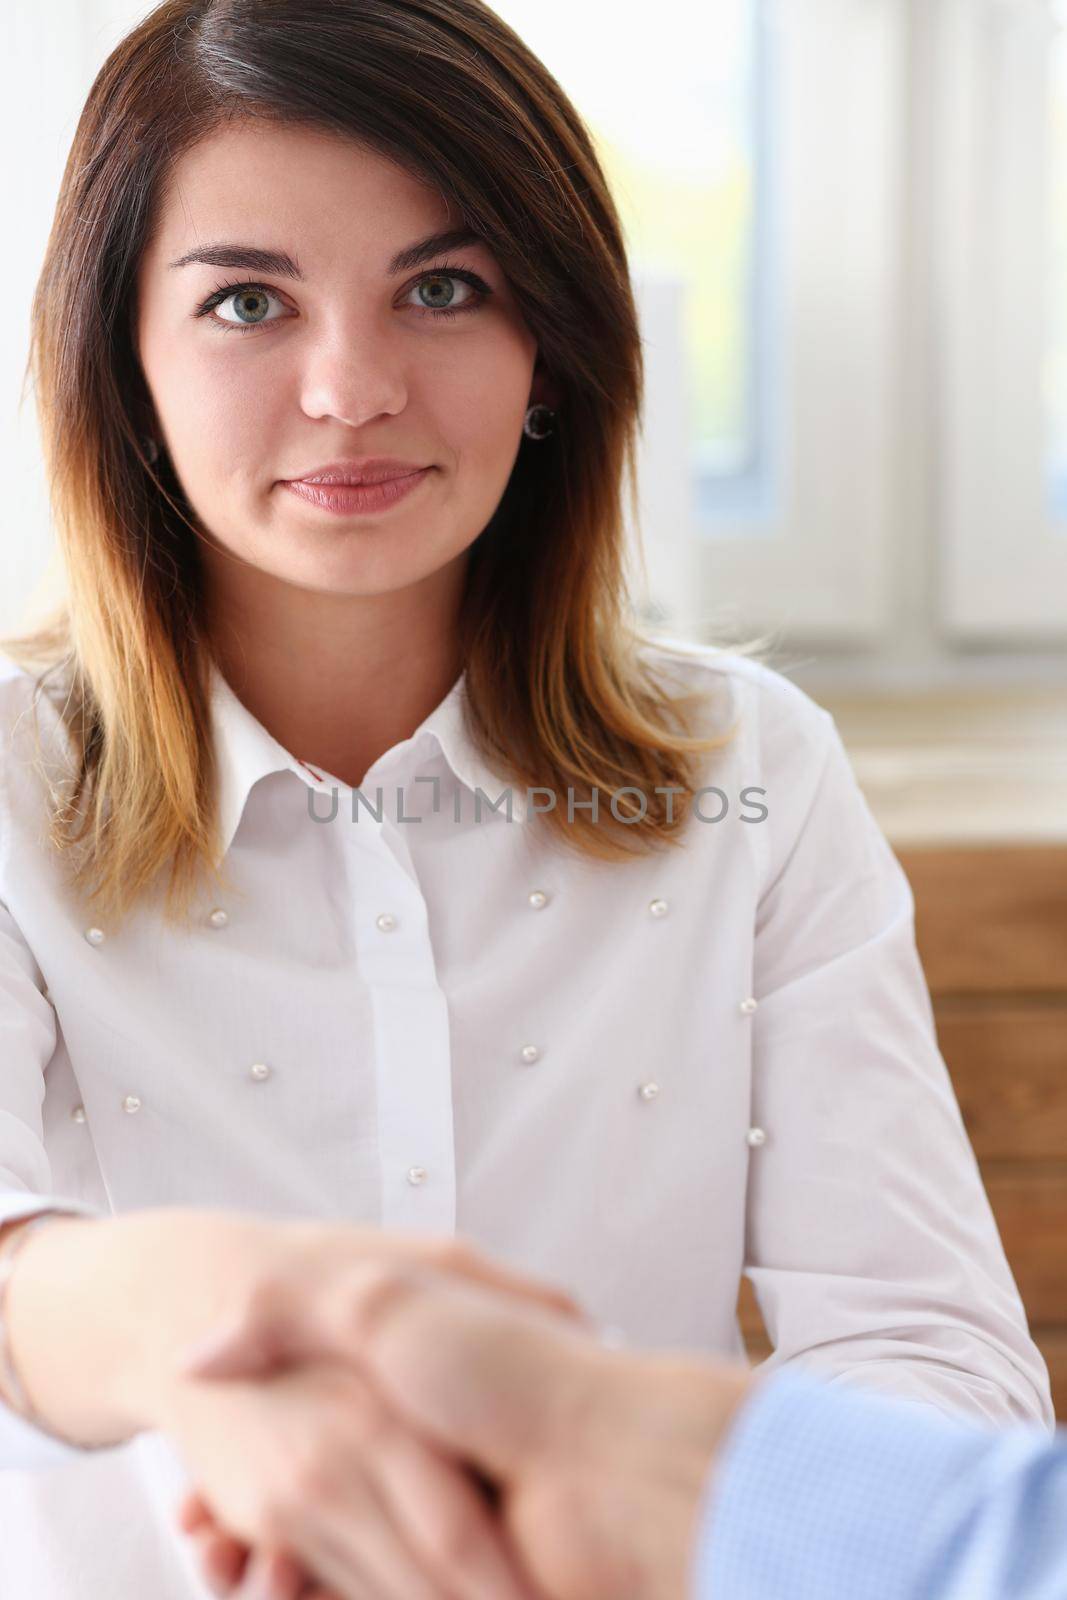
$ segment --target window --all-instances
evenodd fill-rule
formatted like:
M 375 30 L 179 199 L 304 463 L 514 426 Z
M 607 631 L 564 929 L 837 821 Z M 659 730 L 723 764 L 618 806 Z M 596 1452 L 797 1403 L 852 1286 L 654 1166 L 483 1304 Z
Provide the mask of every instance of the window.
M 938 39 L 933 87 L 939 114 L 929 152 L 938 171 L 935 252 L 939 291 L 936 328 L 944 371 L 939 393 L 939 479 L 944 517 L 941 615 L 952 637 L 976 643 L 1064 637 L 1067 617 L 1067 509 L 1064 496 L 1067 435 L 1067 53 L 1063 30 L 1066 7 L 1052 0 L 945 0 L 930 17 Z
M 589 127 L 622 216 L 641 313 L 647 376 L 640 527 L 652 613 L 697 634 L 718 632 L 733 607 L 741 633 L 773 627 L 862 639 L 883 622 L 885 558 L 889 535 L 896 258 L 893 246 L 899 179 L 903 9 L 897 0 L 715 0 L 661 0 L 653 29 L 644 11 L 612 11 L 608 71 L 604 32 L 574 29 L 572 0 L 495 0 L 494 9 L 526 39 L 571 96 Z
M 769 40 L 767 0 L 720 0 L 712 7 L 694 0 L 668 0 L 651 30 L 646 13 L 615 11 L 611 24 L 611 70 L 606 70 L 603 32 L 573 28 L 573 0 L 502 0 L 493 7 L 541 55 L 586 119 L 622 219 L 633 274 L 640 280 L 673 287 L 688 406 L 689 471 L 697 488 L 700 520 L 764 503 L 769 489 L 768 394 L 776 379 L 767 334 L 772 283 L 765 240 L 770 227 Z

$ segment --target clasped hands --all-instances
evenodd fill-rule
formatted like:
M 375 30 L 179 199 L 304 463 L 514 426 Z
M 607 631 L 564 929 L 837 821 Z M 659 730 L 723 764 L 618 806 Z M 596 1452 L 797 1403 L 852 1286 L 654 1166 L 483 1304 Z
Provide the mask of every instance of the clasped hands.
M 204 1580 L 214 1594 L 247 1600 L 686 1600 L 698 1509 L 715 1454 L 754 1378 L 748 1369 L 672 1354 L 650 1356 L 607 1347 L 580 1307 L 558 1288 L 510 1271 L 460 1240 L 389 1234 L 356 1227 L 287 1223 L 288 1246 L 245 1296 L 236 1317 L 194 1352 L 182 1352 L 162 1426 L 178 1448 L 195 1486 L 178 1509 L 179 1526 L 195 1543 Z

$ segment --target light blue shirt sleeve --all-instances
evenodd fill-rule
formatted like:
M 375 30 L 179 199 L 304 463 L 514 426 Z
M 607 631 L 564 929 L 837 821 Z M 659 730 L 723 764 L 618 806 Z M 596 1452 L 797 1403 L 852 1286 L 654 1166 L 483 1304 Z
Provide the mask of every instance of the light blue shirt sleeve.
M 783 1368 L 759 1381 L 733 1426 L 705 1487 L 693 1550 L 691 1600 L 1062 1600 L 1067 1594 L 1067 1429 L 1058 1429 L 1052 1440 L 1043 1424 L 992 1430 L 856 1388 L 836 1388 L 799 1369 Z

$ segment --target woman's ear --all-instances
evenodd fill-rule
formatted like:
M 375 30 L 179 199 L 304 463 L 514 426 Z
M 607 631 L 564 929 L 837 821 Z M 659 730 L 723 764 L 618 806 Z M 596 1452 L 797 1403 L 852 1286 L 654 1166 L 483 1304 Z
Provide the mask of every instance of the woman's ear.
M 137 385 L 131 404 L 131 416 L 136 434 L 140 439 L 150 438 L 161 439 L 161 431 L 159 427 L 154 405 L 142 378 Z
M 535 366 L 528 404 L 544 404 L 555 410 L 559 407 L 561 396 L 558 384 L 548 371 L 539 355 Z

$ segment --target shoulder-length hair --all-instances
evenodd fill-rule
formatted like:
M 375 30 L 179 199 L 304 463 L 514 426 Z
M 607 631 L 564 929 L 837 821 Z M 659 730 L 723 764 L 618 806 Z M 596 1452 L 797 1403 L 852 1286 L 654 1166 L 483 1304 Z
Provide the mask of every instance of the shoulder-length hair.
M 703 739 L 686 732 L 691 695 L 672 695 L 638 650 L 643 637 L 625 578 L 623 478 L 636 511 L 636 439 L 644 394 L 641 340 L 620 221 L 586 126 L 558 83 L 516 34 L 481 0 L 165 0 L 114 48 L 93 83 L 72 141 L 32 311 L 30 358 L 58 547 L 67 580 L 63 604 L 40 626 L 2 645 L 21 666 L 39 668 L 34 702 L 56 672 L 75 761 L 70 790 L 52 810 L 50 840 L 72 860 L 72 884 L 102 916 L 119 919 L 167 868 L 167 917 L 185 917 L 205 867 L 223 884 L 207 668 L 212 646 L 201 625 L 196 527 L 166 452 L 153 465 L 144 446 L 152 406 L 133 341 L 136 273 L 174 160 L 227 121 L 253 119 L 325 129 L 360 142 L 436 187 L 486 241 L 511 282 L 560 397 L 558 427 L 544 444 L 523 442 L 498 507 L 471 547 L 460 628 L 471 734 L 486 759 L 518 785 L 585 794 L 639 787 L 646 810 L 631 802 L 566 821 L 558 806 L 538 818 L 579 850 L 614 861 L 678 840 L 696 784 L 694 760 L 729 743 L 737 727 Z M 657 788 L 682 791 L 677 808 Z

